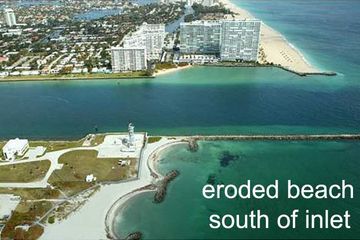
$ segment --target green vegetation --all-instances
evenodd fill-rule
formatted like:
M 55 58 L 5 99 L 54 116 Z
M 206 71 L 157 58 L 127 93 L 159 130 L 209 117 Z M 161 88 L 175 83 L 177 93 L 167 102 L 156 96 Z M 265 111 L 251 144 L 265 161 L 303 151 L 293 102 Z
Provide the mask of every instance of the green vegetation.
M 149 136 L 148 141 L 149 144 L 157 142 L 161 140 L 161 137 L 150 137 Z
M 53 215 L 48 218 L 48 223 L 51 224 L 55 223 L 55 216 Z
M 189 15 L 185 16 L 185 22 L 189 22 L 202 19 L 206 20 L 210 20 L 223 19 L 225 14 L 232 14 L 232 13 L 229 9 L 225 8 L 222 4 L 209 7 L 198 3 L 194 3 L 192 6 L 194 13 Z
M 32 225 L 37 219 L 37 218 L 41 217 L 48 211 L 52 208 L 52 203 L 43 201 L 39 202 L 28 202 L 22 201 L 17 207 L 13 213 L 11 217 L 7 222 L 4 228 L 1 233 L 1 239 L 27 239 L 31 240 L 33 239 L 37 239 L 41 236 L 44 231 L 42 227 L 38 225 L 34 225 L 30 227 L 27 232 L 21 228 L 16 228 L 16 226 L 21 225 Z
M 149 77 L 146 71 L 139 71 L 135 72 L 113 73 L 105 73 L 83 74 L 85 73 L 77 74 L 56 74 L 58 75 L 52 74 L 45 75 L 25 76 L 10 76 L 0 79 L 0 83 L 2 81 L 27 81 L 48 80 L 79 80 L 100 79 L 113 79 L 134 78 L 144 78 Z
M 0 166 L 0 182 L 32 182 L 37 180 L 41 180 L 46 174 L 50 166 L 50 161 L 46 160 L 42 161 L 33 162 L 14 164 L 10 165 Z
M 76 150 L 63 154 L 59 159 L 59 163 L 64 164 L 62 169 L 54 171 L 49 180 L 52 185 L 62 190 L 68 194 L 73 194 L 83 190 L 93 185 L 92 183 L 86 183 L 85 180 L 86 176 L 90 174 L 94 174 L 98 181 L 115 181 L 124 179 L 136 173 L 136 162 L 133 158 L 130 165 L 122 167 L 118 164 L 118 158 L 97 158 L 97 151 L 93 150 Z
M 103 134 L 96 134 L 95 137 L 91 142 L 91 143 L 92 146 L 96 146 L 104 142 L 105 136 L 107 135 Z
M 84 139 L 77 141 L 30 141 L 29 143 L 30 147 L 34 147 L 41 146 L 46 147 L 48 152 L 51 151 L 56 151 L 70 148 L 81 147 L 83 143 Z
M 177 65 L 173 63 L 166 62 L 164 63 L 157 63 L 155 69 L 155 70 L 159 70 L 168 69 L 177 68 Z
M 56 199 L 60 196 L 60 192 L 59 191 L 55 189 L 45 188 L 0 188 L 0 194 L 13 194 L 22 198 L 20 199 L 27 200 L 46 199 Z

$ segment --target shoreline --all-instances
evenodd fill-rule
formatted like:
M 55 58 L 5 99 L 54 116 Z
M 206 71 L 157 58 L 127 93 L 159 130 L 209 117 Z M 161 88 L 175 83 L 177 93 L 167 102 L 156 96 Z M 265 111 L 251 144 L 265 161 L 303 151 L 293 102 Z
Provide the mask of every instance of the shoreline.
M 88 81 L 107 80 L 119 80 L 140 79 L 151 79 L 156 77 L 154 76 L 138 76 L 118 77 L 110 77 L 112 76 L 106 77 L 89 77 L 83 76 L 85 77 L 63 77 L 35 78 L 13 78 L 15 79 L 0 78 L 0 83 L 19 82 L 36 82 L 57 81 Z
M 152 184 L 155 180 L 150 169 L 152 165 L 147 162 L 153 158 L 154 154 L 157 155 L 162 150 L 175 144 L 186 143 L 185 141 L 186 137 L 163 137 L 160 141 L 151 144 L 147 144 L 142 151 L 142 157 L 139 161 L 139 166 L 138 177 L 132 180 L 119 183 L 107 184 L 101 184 L 99 191 L 90 198 L 86 200 L 86 202 L 81 208 L 76 211 L 71 213 L 67 218 L 59 222 L 55 222 L 54 224 L 47 224 L 40 239 L 46 239 L 57 240 L 66 239 L 70 240 L 85 239 L 105 239 L 110 236 L 114 239 L 118 239 L 117 238 L 112 229 L 112 217 L 111 213 L 116 213 L 116 207 L 120 206 L 121 207 L 125 200 L 142 192 L 141 190 Z M 60 239 L 58 233 L 60 232 L 63 233 Z
M 260 48 L 262 48 L 266 59 L 260 59 L 259 63 L 264 63 L 264 61 L 278 65 L 283 69 L 297 74 L 301 76 L 312 75 L 327 75 L 331 72 L 324 71 L 313 65 L 307 60 L 300 50 L 287 40 L 285 36 L 268 25 L 262 22 L 260 33 Z M 238 6 L 229 0 L 219 0 L 224 6 L 230 10 L 235 13 L 235 18 L 247 19 L 248 18 L 255 18 L 250 12 Z
M 135 197 L 143 193 L 150 192 L 156 192 L 156 188 L 151 189 L 151 182 L 150 184 L 138 189 L 135 189 L 129 193 L 122 196 L 114 203 L 108 211 L 106 215 L 105 223 L 107 235 L 110 239 L 123 239 L 115 233 L 116 217 L 119 215 L 129 202 Z M 179 141 L 166 143 L 156 149 L 150 154 L 146 160 L 147 161 L 147 165 L 154 180 L 158 178 L 162 178 L 164 176 L 160 173 L 159 173 L 156 167 L 156 163 L 159 159 L 165 150 L 177 145 L 188 144 L 181 140 L 177 140 Z M 155 178 L 153 174 L 157 174 Z
M 185 66 L 179 66 L 175 68 L 164 69 L 158 70 L 158 71 L 154 73 L 154 77 L 160 76 L 165 74 L 172 73 L 182 70 L 192 68 L 190 67 L 194 67 L 193 66 L 189 64 Z

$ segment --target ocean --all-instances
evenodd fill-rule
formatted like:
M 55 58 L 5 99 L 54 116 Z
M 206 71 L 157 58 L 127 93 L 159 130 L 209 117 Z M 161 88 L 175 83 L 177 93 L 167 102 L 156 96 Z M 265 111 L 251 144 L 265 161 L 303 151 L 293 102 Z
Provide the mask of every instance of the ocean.
M 100 132 L 126 130 L 126 126 L 129 121 L 135 122 L 136 130 L 147 131 L 152 135 L 197 134 L 311 133 L 357 132 L 360 126 L 360 74 L 358 70 L 360 63 L 360 47 L 357 42 L 360 37 L 360 1 L 344 0 L 271 1 L 255 0 L 238 2 L 240 5 L 252 11 L 257 16 L 279 31 L 307 56 L 309 60 L 321 68 L 339 73 L 336 77 L 313 76 L 301 77 L 276 68 L 232 68 L 196 67 L 160 76 L 155 79 L 105 80 L 93 81 L 64 81 L 0 83 L 0 108 L 2 112 L 0 119 L 0 139 L 7 139 L 13 137 L 24 137 L 32 139 L 73 139 L 82 137 L 97 128 Z
M 175 146 L 165 151 L 159 159 L 158 170 L 164 174 L 174 169 L 180 170 L 180 175 L 169 186 L 165 201 L 159 204 L 153 202 L 154 193 L 142 193 L 130 200 L 119 215 L 114 219 L 117 235 L 123 237 L 132 232 L 138 231 L 142 232 L 144 239 L 281 239 L 358 239 L 360 235 L 360 217 L 359 184 L 360 180 L 358 158 L 360 154 L 360 146 L 358 142 L 273 142 L 269 141 L 239 142 L 219 142 L 200 142 L 198 151 L 194 153 L 190 152 L 185 145 Z M 244 184 L 247 180 L 251 180 L 252 184 L 261 184 L 265 186 L 273 184 L 275 180 L 279 180 L 279 199 L 244 199 L 236 198 L 231 200 L 224 198 L 207 200 L 202 195 L 202 187 L 211 181 L 215 184 L 232 184 L 237 185 Z M 343 179 L 354 186 L 355 199 L 305 199 L 287 200 L 287 181 L 289 180 L 298 185 L 311 184 L 315 186 L 319 184 L 340 184 Z M 214 230 L 209 227 L 209 217 L 213 214 L 223 215 L 228 214 L 234 215 L 239 214 L 242 223 L 245 214 L 249 214 L 251 210 L 261 210 L 261 213 L 269 215 L 269 228 L 253 229 L 218 229 Z M 348 210 L 351 216 L 349 222 L 352 229 L 305 229 L 305 213 L 306 209 L 315 214 L 324 214 L 324 210 L 329 210 L 331 214 L 343 214 Z M 279 229 L 276 224 L 278 216 L 282 214 L 291 214 L 294 209 L 300 209 L 296 229 Z
M 358 194 L 360 185 L 358 157 L 360 156 L 360 147 L 358 142 L 264 142 L 201 142 L 199 152 L 191 153 L 183 146 L 173 147 L 161 155 L 158 167 L 163 174 L 173 169 L 180 170 L 180 176 L 170 185 L 165 201 L 160 204 L 153 203 L 153 193 L 140 194 L 129 201 L 123 211 L 114 219 L 118 236 L 125 237 L 129 232 L 139 231 L 143 233 L 144 239 L 334 239 L 360 239 L 360 203 Z M 312 133 L 317 132 L 358 131 L 360 95 L 359 81 L 360 47 L 356 44 L 360 36 L 360 1 L 293 0 L 285 1 L 246 0 L 233 2 L 245 8 L 283 34 L 296 47 L 301 50 L 310 62 L 322 69 L 336 71 L 338 77 L 311 77 L 301 78 L 273 69 L 242 69 L 238 74 L 224 75 L 230 71 L 238 71 L 224 69 L 225 72 L 206 70 L 209 74 L 205 85 L 197 82 L 196 87 L 216 85 L 217 87 L 209 105 L 220 104 L 213 107 L 214 113 L 204 115 L 210 119 L 217 115 L 217 111 L 223 112 L 224 120 L 234 117 L 241 126 L 232 126 L 230 131 L 252 133 L 258 130 L 265 132 L 303 132 Z M 207 200 L 202 197 L 202 188 L 210 179 L 216 184 L 240 184 L 249 179 L 254 182 L 266 185 L 278 179 L 280 183 L 280 198 L 276 200 L 265 199 Z M 345 180 L 354 186 L 355 199 L 330 200 L 306 200 L 302 199 L 292 200 L 286 199 L 286 183 L 289 179 L 298 184 L 324 184 L 328 186 Z M 270 229 L 230 229 L 212 230 L 209 226 L 209 215 L 214 214 L 229 214 L 242 216 L 257 208 L 270 217 Z M 323 214 L 326 209 L 332 214 L 343 214 L 349 209 L 351 229 L 305 229 L 304 216 L 306 209 L 315 214 Z M 297 229 L 280 230 L 276 225 L 276 217 L 283 213 L 290 214 L 294 208 L 300 210 Z M 225 86 L 231 87 L 231 92 L 221 92 Z M 239 111 L 233 111 L 234 104 L 239 106 Z M 228 132 L 221 126 L 218 131 Z M 229 124 L 225 124 L 225 129 L 229 129 Z M 188 80 L 193 74 L 189 72 Z
M 61 81 L 0 83 L 0 139 L 23 137 L 31 139 L 77 139 L 91 132 L 125 131 L 128 121 L 134 122 L 136 131 L 147 131 L 153 135 L 234 134 L 327 133 L 358 133 L 360 125 L 360 47 L 358 43 L 360 36 L 360 1 L 354 0 L 252 0 L 234 1 L 280 32 L 314 64 L 322 69 L 337 72 L 337 77 L 312 76 L 301 77 L 276 68 L 232 68 L 196 67 L 160 76 L 154 79 L 105 80 L 93 81 Z M 116 227 L 116 231 L 124 234 L 135 230 L 143 232 L 145 239 L 172 238 L 297 238 L 305 237 L 316 238 L 360 238 L 359 199 L 359 143 L 353 142 L 201 142 L 198 153 L 191 153 L 181 146 L 172 148 L 164 154 L 159 165 L 160 170 L 179 169 L 182 175 L 170 185 L 167 197 L 162 204 L 152 204 L 152 193 L 141 194 L 129 203 Z M 250 178 L 257 182 L 270 183 L 276 178 L 284 180 L 291 178 L 300 183 L 336 183 L 343 178 L 352 183 L 355 189 L 355 199 L 340 201 L 268 201 L 224 202 L 204 201 L 199 193 L 210 175 L 214 175 L 217 182 L 236 183 Z M 220 212 L 243 213 L 254 208 L 261 208 L 272 216 L 295 207 L 321 211 L 326 208 L 339 212 L 349 209 L 352 215 L 351 220 L 352 229 L 332 231 L 328 230 L 306 231 L 300 229 L 291 231 L 272 229 L 261 231 L 210 231 L 207 225 L 210 212 Z M 218 164 L 224 153 L 234 157 L 225 168 Z

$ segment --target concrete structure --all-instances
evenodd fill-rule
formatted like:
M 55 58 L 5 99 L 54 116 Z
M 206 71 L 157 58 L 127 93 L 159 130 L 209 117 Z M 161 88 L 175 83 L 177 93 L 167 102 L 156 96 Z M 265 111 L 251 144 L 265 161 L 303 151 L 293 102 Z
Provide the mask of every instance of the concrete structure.
M 222 23 L 221 46 L 220 49 L 220 57 L 222 61 L 235 61 L 239 60 L 248 61 L 256 61 L 258 55 L 260 32 L 261 21 L 257 20 L 247 20 L 241 21 L 227 20 L 223 20 Z
M 112 69 L 114 73 L 129 71 L 138 71 L 147 69 L 146 50 L 143 46 L 143 48 L 129 47 L 113 47 L 112 49 L 111 47 L 112 65 Z
M 96 176 L 95 178 L 93 174 L 89 174 L 91 175 L 87 175 L 85 179 L 85 181 L 89 183 L 95 181 L 96 181 Z
M 10 194 L 0 194 L 0 221 L 3 220 L 7 220 L 12 215 L 12 211 L 15 210 L 16 206 L 20 203 L 21 199 L 19 196 L 17 196 Z
M 215 1 L 213 0 L 203 0 L 202 3 L 203 6 L 210 7 L 214 5 L 215 3 Z
M 7 26 L 11 27 L 16 25 L 16 19 L 15 14 L 13 10 L 9 8 L 5 8 L 4 11 L 4 18 L 5 22 L 7 25 Z
M 222 61 L 256 61 L 259 47 L 260 29 L 261 21 L 257 20 L 222 20 L 218 21 L 196 21 L 188 23 L 180 23 L 180 50 L 182 54 L 219 54 Z
M 3 157 L 4 157 L 6 161 L 13 161 L 18 156 L 23 156 L 25 153 L 29 148 L 29 142 L 27 141 L 29 140 L 16 138 L 17 139 L 12 139 L 8 141 L 2 149 L 3 153 Z
M 192 22 L 180 23 L 180 49 L 182 53 L 191 54 L 189 53 L 202 54 L 211 54 L 218 53 L 220 50 L 221 29 L 221 25 L 220 21 L 194 21 Z
M 129 123 L 128 128 L 129 135 L 128 144 L 129 148 L 131 146 L 134 146 L 135 140 L 134 132 L 135 126 L 131 123 Z
M 165 31 L 165 24 L 151 24 L 143 23 L 135 32 L 131 33 L 124 37 L 123 42 L 123 46 L 126 48 L 131 48 L 135 47 L 137 48 L 141 47 L 145 47 L 147 55 L 147 60 L 159 60 L 162 53 L 162 49 L 164 45 L 164 39 L 166 34 Z

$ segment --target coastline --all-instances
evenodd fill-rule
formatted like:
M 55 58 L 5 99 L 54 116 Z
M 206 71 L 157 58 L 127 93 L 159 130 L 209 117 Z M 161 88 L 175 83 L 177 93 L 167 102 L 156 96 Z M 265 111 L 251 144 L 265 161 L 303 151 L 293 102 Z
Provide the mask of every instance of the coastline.
M 292 44 L 280 33 L 266 24 L 262 23 L 260 34 L 260 48 L 263 51 L 264 57 L 259 59 L 259 63 L 272 63 L 275 65 L 279 65 L 285 70 L 296 73 L 300 75 L 314 75 L 326 73 L 326 72 L 319 69 L 311 64 L 300 51 Z M 255 18 L 251 13 L 244 9 L 238 6 L 229 0 L 219 0 L 225 7 L 229 9 L 236 14 L 234 17 L 244 19 L 251 18 Z
M 180 70 L 189 69 L 187 68 L 193 67 L 193 66 L 189 64 L 190 65 L 183 66 L 179 66 L 175 68 L 164 69 L 158 70 L 154 73 L 154 77 L 160 76 L 166 74 L 176 72 Z
M 7 78 L 0 78 L 0 83 L 21 82 L 34 82 L 57 81 L 86 81 L 107 80 L 117 80 L 138 79 L 148 79 L 155 78 L 155 76 L 135 76 L 113 77 L 110 75 L 106 77 L 90 77 L 86 76 L 82 77 L 54 77 L 34 78 L 15 78 L 11 79 Z
M 108 80 L 117 80 L 140 79 L 152 79 L 165 74 L 171 73 L 192 67 L 192 65 L 188 65 L 184 66 L 179 66 L 175 68 L 165 69 L 158 70 L 158 71 L 151 76 L 117 76 L 112 74 L 108 74 L 108 76 L 96 76 L 96 74 L 92 75 L 88 75 L 79 77 L 69 75 L 69 76 L 50 76 L 38 77 L 40 76 L 34 77 L 24 77 L 4 78 L 0 78 L 0 83 L 23 82 L 34 82 L 57 81 L 85 81 Z
M 159 141 L 148 145 L 144 147 L 142 157 L 139 161 L 139 169 L 138 176 L 135 180 L 131 180 L 113 184 L 101 184 L 100 190 L 90 198 L 87 201 L 82 207 L 75 212 L 71 213 L 68 217 L 60 222 L 46 225 L 44 233 L 39 239 L 63 240 L 64 239 L 72 240 L 83 239 L 108 239 L 106 238 L 118 239 L 114 233 L 113 228 L 113 214 L 117 214 L 117 208 L 120 212 L 122 206 L 132 197 L 142 192 L 142 190 L 149 191 L 146 187 L 152 184 L 155 180 L 152 174 L 157 169 L 150 169 L 153 165 L 149 161 L 160 152 L 168 147 L 179 144 L 184 144 L 186 137 L 164 137 Z M 62 233 L 60 238 L 58 232 Z
M 116 234 L 115 229 L 116 222 L 115 219 L 121 212 L 126 206 L 126 205 L 130 203 L 132 199 L 140 194 L 148 192 L 156 192 L 155 186 L 151 186 L 151 182 L 150 184 L 138 189 L 134 189 L 134 190 L 120 197 L 109 209 L 106 215 L 105 222 L 107 237 L 111 239 L 121 239 L 121 237 Z M 157 171 L 156 164 L 163 152 L 171 147 L 178 145 L 187 144 L 181 140 L 177 140 L 179 141 L 166 143 L 156 149 L 150 154 L 146 160 L 150 173 L 153 177 L 153 179 L 157 178 L 161 178 L 164 176 Z

